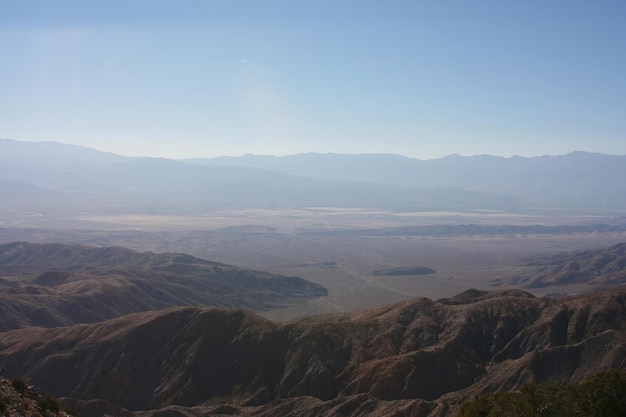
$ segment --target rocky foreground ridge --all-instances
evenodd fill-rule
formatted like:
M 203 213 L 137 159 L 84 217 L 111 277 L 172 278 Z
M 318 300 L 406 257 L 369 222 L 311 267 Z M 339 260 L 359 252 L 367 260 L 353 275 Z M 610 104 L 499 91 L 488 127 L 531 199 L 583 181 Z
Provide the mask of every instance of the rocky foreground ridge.
M 81 416 L 81 407 L 90 407 L 87 415 L 186 416 L 232 415 L 245 416 L 451 416 L 465 400 L 485 392 L 517 389 L 527 382 L 576 382 L 608 368 L 626 369 L 626 288 L 620 288 L 558 300 L 539 298 L 518 290 L 490 292 L 471 290 L 454 297 L 437 301 L 420 298 L 365 312 L 314 317 L 281 325 L 246 312 L 213 308 L 180 308 L 129 315 L 105 322 L 52 329 L 30 328 L 4 332 L 0 338 L 0 364 L 8 376 L 19 375 L 40 389 L 59 397 L 72 397 L 71 404 Z
M 22 417 L 26 416 L 33 417 L 68 417 L 75 414 L 74 410 L 66 409 L 61 410 L 60 404 L 57 399 L 49 395 L 44 396 L 37 392 L 24 381 L 18 378 L 10 380 L 0 375 L 0 414 L 6 417 Z

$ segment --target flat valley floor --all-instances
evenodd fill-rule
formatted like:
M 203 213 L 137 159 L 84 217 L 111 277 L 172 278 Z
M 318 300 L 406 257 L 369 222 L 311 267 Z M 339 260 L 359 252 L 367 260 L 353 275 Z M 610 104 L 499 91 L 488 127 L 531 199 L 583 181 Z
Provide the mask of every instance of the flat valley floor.
M 414 297 L 442 298 L 457 294 L 469 288 L 486 289 L 511 288 L 510 280 L 524 275 L 531 268 L 524 265 L 524 259 L 536 254 L 551 255 L 567 251 L 598 248 L 626 241 L 626 213 L 615 212 L 599 213 L 572 212 L 566 213 L 539 212 L 530 214 L 478 211 L 465 213 L 437 212 L 402 213 L 363 209 L 312 208 L 287 210 L 226 210 L 200 214 L 129 214 L 118 210 L 113 214 L 84 213 L 70 215 L 27 212 L 0 212 L 0 244 L 15 241 L 72 243 L 100 246 L 123 246 L 137 251 L 179 252 L 218 262 L 286 275 L 297 275 L 327 287 L 330 295 L 295 306 L 261 313 L 264 317 L 281 321 L 310 315 L 368 309 Z M 374 276 L 374 270 L 424 265 L 436 270 L 436 274 L 397 276 Z M 539 296 L 550 294 L 574 294 L 594 290 L 590 285 L 579 285 L 537 288 L 529 292 Z M 446 233 L 420 233 L 420 226 L 457 226 Z M 504 226 L 486 233 L 474 233 L 469 226 Z M 539 232 L 520 232 L 519 226 L 546 226 Z M 591 226 L 605 224 L 612 226 L 597 232 Z M 571 231 L 556 226 L 572 226 Z

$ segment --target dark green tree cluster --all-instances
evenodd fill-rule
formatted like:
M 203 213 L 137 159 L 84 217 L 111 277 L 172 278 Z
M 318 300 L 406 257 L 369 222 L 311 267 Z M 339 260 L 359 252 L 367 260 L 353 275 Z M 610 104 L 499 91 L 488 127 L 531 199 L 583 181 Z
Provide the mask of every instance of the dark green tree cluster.
M 626 372 L 614 369 L 596 375 L 579 384 L 570 384 L 563 386 L 549 383 L 541 384 L 528 384 L 519 391 L 502 393 L 491 393 L 476 397 L 463 405 L 457 416 L 462 417 L 494 417 L 498 416 L 523 417 L 619 417 L 626 416 Z

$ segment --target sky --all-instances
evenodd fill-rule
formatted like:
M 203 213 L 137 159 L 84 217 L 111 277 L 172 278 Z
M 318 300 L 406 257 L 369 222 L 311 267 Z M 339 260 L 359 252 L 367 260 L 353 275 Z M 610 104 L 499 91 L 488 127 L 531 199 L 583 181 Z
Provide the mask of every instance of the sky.
M 626 155 L 626 0 L 531 0 L 429 0 L 288 0 L 123 0 L 1 0 L 0 5 L 0 137 L 28 141 L 58 141 L 126 155 L 181 158 L 252 154 L 286 155 L 305 152 L 360 153 L 393 153 L 421 159 L 433 159 L 451 154 L 512 156 L 559 155 L 577 150 Z

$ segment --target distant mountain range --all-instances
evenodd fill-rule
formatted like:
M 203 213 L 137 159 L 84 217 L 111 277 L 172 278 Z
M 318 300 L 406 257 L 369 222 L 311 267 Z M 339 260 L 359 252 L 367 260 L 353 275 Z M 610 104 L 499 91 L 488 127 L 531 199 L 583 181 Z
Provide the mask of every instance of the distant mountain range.
M 614 195 L 626 191 L 626 185 L 620 180 L 626 173 L 626 157 L 583 152 L 574 152 L 563 156 L 522 157 L 518 156 L 508 158 L 485 155 L 466 157 L 451 155 L 443 158 L 424 161 L 391 154 L 365 154 L 353 155 L 309 153 L 282 157 L 249 155 L 240 157 L 222 157 L 210 159 L 193 159 L 186 162 L 208 165 L 235 166 L 263 169 L 322 180 L 380 184 L 414 190 L 432 190 L 427 196 L 446 201 L 446 192 L 458 192 L 459 203 L 470 202 L 473 197 L 491 205 L 504 204 L 499 198 L 514 198 L 509 204 L 585 207 L 623 206 L 626 199 Z M 463 196 L 461 190 L 473 194 Z
M 504 158 L 484 155 L 469 157 L 453 156 L 425 161 L 387 154 L 304 154 L 281 157 L 267 156 L 251 156 L 180 160 L 125 157 L 78 146 L 51 142 L 22 142 L 0 138 L 0 207 L 71 207 L 83 210 L 154 210 L 181 211 L 202 208 L 282 208 L 332 206 L 339 207 L 366 207 L 396 210 L 455 210 L 478 209 L 514 210 L 537 209 L 613 209 L 626 207 L 626 157 L 579 152 L 561 156 L 523 157 Z
M 488 292 L 470 290 L 457 296 L 436 301 L 420 298 L 365 312 L 314 317 L 279 325 L 242 311 L 187 307 L 135 314 L 100 323 L 51 329 L 31 328 L 5 332 L 0 339 L 0 362 L 7 376 L 24 378 L 43 392 L 74 398 L 72 406 L 92 417 L 108 415 L 154 417 L 167 415 L 187 417 L 216 415 L 285 417 L 290 416 L 363 417 L 397 415 L 419 417 L 453 416 L 463 402 L 485 392 L 515 390 L 530 382 L 572 383 L 609 368 L 626 369 L 626 292 L 623 288 L 559 300 L 535 298 L 519 290 Z M 123 409 L 150 410 L 135 414 Z
M 155 310 L 176 306 L 215 306 L 260 311 L 286 306 L 325 295 L 329 292 L 324 287 L 298 277 L 290 277 L 239 268 L 229 265 L 208 261 L 183 254 L 138 252 L 119 247 L 97 247 L 57 244 L 36 244 L 16 242 L 0 245 L 0 331 L 31 326 L 51 327 L 102 321 L 130 313 Z

